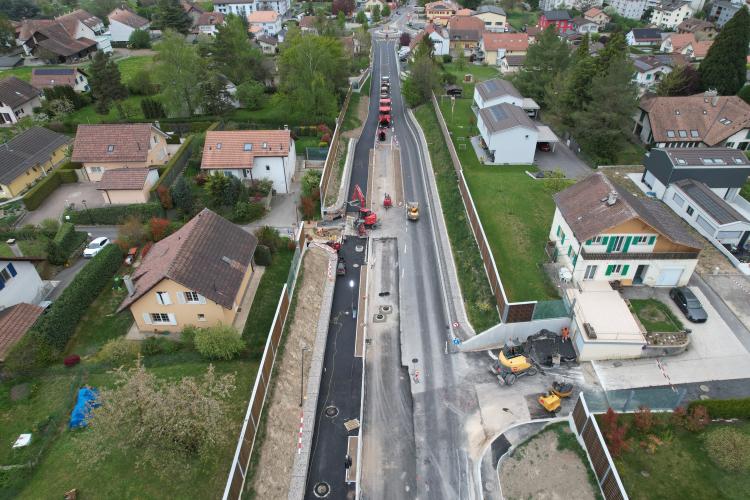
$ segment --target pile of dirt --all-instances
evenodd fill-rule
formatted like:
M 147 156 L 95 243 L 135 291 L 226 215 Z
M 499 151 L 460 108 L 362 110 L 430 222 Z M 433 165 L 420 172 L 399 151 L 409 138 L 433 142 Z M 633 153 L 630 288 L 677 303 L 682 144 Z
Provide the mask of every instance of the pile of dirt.
M 297 449 L 297 440 L 300 418 L 300 369 L 303 345 L 308 349 L 305 355 L 305 375 L 304 386 L 306 391 L 312 349 L 317 331 L 315 327 L 318 323 L 327 273 L 329 253 L 322 249 L 311 246 L 305 255 L 295 293 L 296 309 L 290 312 L 290 323 L 285 334 L 283 355 L 277 360 L 274 369 L 274 388 L 270 400 L 266 400 L 265 417 L 266 421 L 265 436 L 262 445 L 255 451 L 260 453 L 252 486 L 257 498 L 286 498 L 294 459 Z
M 551 430 L 546 430 L 515 450 L 512 456 L 501 464 L 500 480 L 503 496 L 509 499 L 524 498 L 533 498 L 537 500 L 593 499 L 597 497 L 593 487 L 589 481 L 588 466 L 576 453 L 568 449 L 558 450 L 558 434 Z

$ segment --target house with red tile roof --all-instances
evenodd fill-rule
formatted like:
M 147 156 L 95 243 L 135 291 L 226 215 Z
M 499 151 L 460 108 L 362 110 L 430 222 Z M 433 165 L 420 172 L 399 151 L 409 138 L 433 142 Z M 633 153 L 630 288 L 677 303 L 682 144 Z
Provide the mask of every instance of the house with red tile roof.
M 170 155 L 166 144 L 167 135 L 152 124 L 148 123 L 137 123 L 133 124 L 114 124 L 78 125 L 71 161 L 83 164 L 84 170 L 89 180 L 93 182 L 99 182 L 107 170 L 135 168 L 140 169 L 147 169 L 151 166 L 164 164 L 168 162 Z
M 86 92 L 90 89 L 88 83 L 88 75 L 81 69 L 76 67 L 62 68 L 53 68 L 43 67 L 41 68 L 34 68 L 32 71 L 31 85 L 38 89 L 42 89 L 51 88 L 57 86 L 71 86 L 75 92 Z
M 4 362 L 7 355 L 15 344 L 21 339 L 36 321 L 43 311 L 42 307 L 26 303 L 20 303 L 0 311 L 0 363 Z
M 262 33 L 273 36 L 278 34 L 281 30 L 281 18 L 278 13 L 272 10 L 262 10 L 260 11 L 256 11 L 248 15 L 247 19 L 250 31 L 254 33 Z
M 484 56 L 484 60 L 488 65 L 495 66 L 501 66 L 507 64 L 506 57 L 511 56 L 525 56 L 529 46 L 529 36 L 525 33 L 504 33 L 484 32 L 480 44 L 480 49 Z
M 102 193 L 105 203 L 110 204 L 130 204 L 145 203 L 149 201 L 151 188 L 155 185 L 159 177 L 157 168 L 121 168 L 117 169 L 106 170 L 103 174 L 101 179 L 97 184 L 97 189 Z
M 67 14 L 49 20 L 39 19 L 24 20 L 16 25 L 16 44 L 22 47 L 26 55 L 46 55 L 49 60 L 60 63 L 69 63 L 86 57 L 97 50 L 111 51 L 110 37 L 104 36 L 106 30 L 103 21 L 97 17 L 80 8 Z
M 212 131 L 207 132 L 202 157 L 201 170 L 208 173 L 218 172 L 248 181 L 268 179 L 273 182 L 273 189 L 278 193 L 289 193 L 292 176 L 295 170 L 296 160 L 295 144 L 288 129 L 282 130 L 258 130 Z

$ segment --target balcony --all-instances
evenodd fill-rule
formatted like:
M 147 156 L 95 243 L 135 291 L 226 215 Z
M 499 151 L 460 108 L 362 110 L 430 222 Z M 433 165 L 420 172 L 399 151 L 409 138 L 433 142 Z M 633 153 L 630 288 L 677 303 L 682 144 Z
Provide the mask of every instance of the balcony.
M 643 253 L 636 253 L 632 252 L 626 253 L 609 253 L 605 252 L 597 253 L 589 252 L 584 249 L 581 253 L 581 257 L 586 260 L 674 260 L 689 260 L 698 258 L 699 252 L 665 252 Z

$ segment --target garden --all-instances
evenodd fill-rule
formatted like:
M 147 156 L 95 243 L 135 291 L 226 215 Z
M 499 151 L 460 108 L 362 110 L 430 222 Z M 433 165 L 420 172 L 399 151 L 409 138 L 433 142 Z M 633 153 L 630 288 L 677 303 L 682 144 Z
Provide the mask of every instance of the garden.
M 691 403 L 687 409 L 679 407 L 672 412 L 654 413 L 644 406 L 632 414 L 618 414 L 611 409 L 605 414 L 596 416 L 629 498 L 637 499 L 709 498 L 740 499 L 750 498 L 750 400 L 701 400 Z
M 679 332 L 684 330 L 683 324 L 672 312 L 667 305 L 660 301 L 653 299 L 630 299 L 629 301 L 631 308 L 648 332 Z

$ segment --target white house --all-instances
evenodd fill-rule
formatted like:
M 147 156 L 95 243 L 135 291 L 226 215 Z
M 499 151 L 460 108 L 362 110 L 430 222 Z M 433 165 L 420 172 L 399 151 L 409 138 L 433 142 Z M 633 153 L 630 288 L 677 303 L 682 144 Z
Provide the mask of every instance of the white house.
M 290 131 L 286 130 L 259 130 L 213 131 L 207 132 L 202 158 L 201 169 L 209 173 L 221 172 L 225 175 L 232 175 L 241 179 L 250 181 L 254 180 L 269 179 L 273 181 L 273 189 L 278 193 L 288 193 L 291 185 L 291 178 L 295 171 L 296 159 L 295 143 L 291 136 Z
M 20 303 L 27 303 L 36 304 L 43 300 L 44 287 L 41 279 L 33 263 L 44 260 L 40 258 L 14 257 L 12 258 L 0 258 L 0 310 L 7 308 Z
M 664 76 L 672 72 L 672 64 L 670 56 L 663 55 L 655 56 L 648 55 L 644 56 L 633 56 L 632 59 L 634 67 L 636 71 L 633 80 L 639 87 L 646 90 L 652 88 L 661 81 Z
M 629 46 L 652 46 L 662 44 L 662 35 L 661 30 L 653 28 L 635 28 L 626 34 L 626 41 Z
M 594 0 L 590 1 L 586 0 L 540 0 L 539 5 L 539 9 L 543 11 L 548 11 L 562 9 L 567 9 L 586 10 L 592 7 L 599 7 L 603 5 L 603 0 Z
M 204 12 L 199 15 L 195 23 L 195 30 L 200 34 L 211 36 L 215 36 L 218 30 L 218 27 L 225 24 L 225 15 L 219 12 Z
M 117 43 L 128 43 L 133 32 L 137 30 L 149 31 L 150 24 L 148 20 L 140 16 L 128 8 L 121 7 L 115 9 L 108 15 L 109 23 L 109 29 L 111 36 L 111 41 Z
M 41 97 L 42 91 L 34 87 L 28 83 L 13 76 L 0 80 L 0 126 L 10 126 L 26 116 L 30 117 L 33 116 L 33 109 L 41 106 Z
M 213 8 L 214 12 L 218 12 L 224 14 L 234 14 L 243 17 L 245 17 L 256 10 L 256 2 L 253 0 L 217 0 L 213 2 Z
M 647 0 L 611 0 L 608 5 L 618 14 L 629 19 L 634 19 L 639 20 L 643 15 L 647 6 Z
M 520 93 L 513 85 L 510 81 L 497 78 L 478 83 L 475 87 L 473 99 L 475 108 L 479 110 L 497 105 L 497 104 L 506 103 L 522 108 L 530 117 L 535 117 L 539 110 L 539 105 L 532 99 L 522 97 Z
M 82 69 L 74 67 L 72 68 L 54 68 L 42 67 L 32 69 L 32 74 L 31 85 L 38 89 L 42 89 L 51 88 L 57 86 L 71 86 L 75 92 L 80 93 L 90 90 L 88 83 L 87 75 Z
M 571 272 L 574 282 L 619 280 L 622 285 L 679 286 L 686 285 L 694 270 L 702 246 L 673 214 L 659 201 L 643 197 L 636 197 L 617 184 L 611 182 L 604 174 L 597 172 L 554 196 L 556 207 L 549 235 L 549 244 L 553 259 Z
M 442 26 L 431 23 L 425 26 L 424 30 L 412 38 L 409 46 L 412 52 L 424 36 L 428 36 L 432 40 L 433 46 L 433 53 L 436 57 L 450 54 L 450 38 L 447 28 Z
M 291 0 L 259 0 L 257 5 L 256 10 L 272 10 L 276 12 L 282 17 L 290 8 L 291 4 Z
M 477 117 L 477 124 L 484 146 L 488 153 L 489 163 L 500 164 L 529 164 L 533 163 L 538 137 L 538 130 L 527 114 L 522 108 L 506 102 L 479 109 Z
M 688 19 L 694 14 L 694 10 L 690 7 L 690 3 L 686 1 L 679 1 L 675 2 L 665 3 L 654 8 L 651 17 L 651 23 L 664 29 L 668 29 L 672 30 L 676 29 L 679 24 Z
M 272 10 L 260 10 L 252 13 L 247 16 L 248 23 L 250 31 L 257 33 L 262 33 L 267 35 L 274 36 L 280 32 L 282 27 L 281 22 L 281 18 L 278 13 Z

